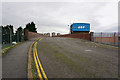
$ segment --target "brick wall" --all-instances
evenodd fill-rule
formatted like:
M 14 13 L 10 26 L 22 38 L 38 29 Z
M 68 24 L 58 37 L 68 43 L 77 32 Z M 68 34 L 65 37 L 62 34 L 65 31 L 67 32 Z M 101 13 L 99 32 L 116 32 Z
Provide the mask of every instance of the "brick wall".
M 28 30 L 28 40 L 33 38 L 42 37 L 44 35 L 42 34 L 33 32 L 29 32 Z
M 24 39 L 27 40 L 34 39 L 32 38 L 42 37 L 44 35 L 42 34 L 33 32 L 29 32 L 26 28 L 25 32 L 25 36 Z
M 56 36 L 52 36 L 55 37 L 65 37 L 78 38 L 88 40 L 90 40 L 90 34 L 88 33 L 81 33 L 79 34 L 68 34 Z

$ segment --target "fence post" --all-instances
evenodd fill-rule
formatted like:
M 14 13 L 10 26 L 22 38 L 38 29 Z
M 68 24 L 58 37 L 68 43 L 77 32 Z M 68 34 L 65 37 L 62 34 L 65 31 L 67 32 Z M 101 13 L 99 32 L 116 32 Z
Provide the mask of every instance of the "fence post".
M 102 42 L 102 31 L 101 33 L 101 44 Z
M 118 31 L 118 48 L 120 45 L 120 33 Z
M 90 41 L 94 42 L 94 35 L 93 37 L 94 32 L 90 32 Z
M 114 32 L 114 46 L 115 44 L 115 40 L 116 36 L 115 38 L 116 32 Z

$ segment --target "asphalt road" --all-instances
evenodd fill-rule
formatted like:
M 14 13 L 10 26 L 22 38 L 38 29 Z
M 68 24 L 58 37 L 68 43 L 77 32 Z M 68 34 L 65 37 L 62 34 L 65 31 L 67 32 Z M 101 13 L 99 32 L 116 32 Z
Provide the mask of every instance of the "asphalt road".
M 32 39 L 31 41 L 27 41 L 13 48 L 6 53 L 5 54 L 4 56 L 3 54 L 2 61 L 2 78 L 27 78 L 27 62 L 28 52 L 30 45 L 33 41 Z
M 2 79 L 2 56 L 0 54 L 0 79 Z M 0 52 L 2 49 L 2 44 L 0 44 Z
M 65 38 L 58 38 L 60 37 L 53 38 L 45 37 L 47 38 L 43 38 L 38 44 L 38 55 L 40 59 L 41 63 L 43 66 L 45 72 L 48 78 L 117 78 L 118 76 L 118 51 L 116 48 L 97 44 L 86 41 L 80 40 L 81 39 Z M 23 60 L 25 60 L 24 58 Z

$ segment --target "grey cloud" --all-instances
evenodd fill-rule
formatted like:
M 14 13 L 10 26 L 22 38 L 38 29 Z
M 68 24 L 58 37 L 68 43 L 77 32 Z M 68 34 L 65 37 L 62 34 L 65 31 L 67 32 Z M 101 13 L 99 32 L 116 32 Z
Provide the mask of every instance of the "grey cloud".
M 2 25 L 2 3 L 0 3 L 0 25 Z
M 100 29 L 101 24 L 99 19 L 102 18 L 104 18 L 104 15 L 97 14 L 98 11 L 102 9 L 108 5 L 110 4 L 106 2 L 100 2 L 102 3 L 96 2 L 83 2 L 79 3 L 67 2 L 19 2 L 21 3 L 13 2 L 6 2 L 1 6 L 3 7 L 2 10 L 3 15 L 2 16 L 3 25 L 9 24 L 13 24 L 16 28 L 20 26 L 21 26 L 25 27 L 25 23 L 26 24 L 29 22 L 33 21 L 35 22 L 38 29 L 38 32 L 50 32 L 54 31 L 55 32 L 68 33 L 69 31 L 69 27 L 68 25 L 74 22 L 88 22 L 92 25 L 91 29 L 96 30 Z M 111 24 L 113 24 L 112 21 Z M 103 23 L 104 25 L 104 22 Z M 102 29 L 101 30 L 102 32 Z

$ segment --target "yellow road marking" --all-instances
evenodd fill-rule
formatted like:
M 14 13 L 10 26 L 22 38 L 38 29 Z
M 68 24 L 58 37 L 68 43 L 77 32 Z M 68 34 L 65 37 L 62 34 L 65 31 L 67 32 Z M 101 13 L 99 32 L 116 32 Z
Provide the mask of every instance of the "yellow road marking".
M 40 72 L 39 68 L 35 55 L 36 51 L 35 53 L 35 49 L 33 50 L 34 52 L 34 59 L 36 66 L 39 78 L 42 80 L 43 80 L 42 76 Z
M 35 49 L 38 62 L 42 72 L 45 79 L 46 80 L 48 80 L 46 75 L 44 71 L 42 66 L 38 57 L 37 50 Z
M 47 75 L 46 77 L 45 71 L 44 71 L 40 61 L 38 57 L 37 50 L 37 45 L 38 41 L 42 40 L 42 38 L 39 38 L 41 39 L 37 39 L 39 40 L 34 43 L 34 48 L 33 46 L 34 50 L 33 49 L 34 53 L 34 57 L 35 61 L 38 74 L 39 78 L 42 80 L 43 80 L 42 75 L 40 74 L 42 73 L 45 80 L 48 80 Z M 38 69 L 39 67 L 40 65 L 40 69 Z M 40 72 L 41 69 L 41 73 Z M 36 55 L 36 56 L 35 57 L 35 55 Z M 38 61 L 38 62 L 37 63 L 37 61 Z M 38 65 L 39 65 L 39 66 L 38 67 Z
M 40 38 L 39 41 L 43 39 L 41 38 Z

